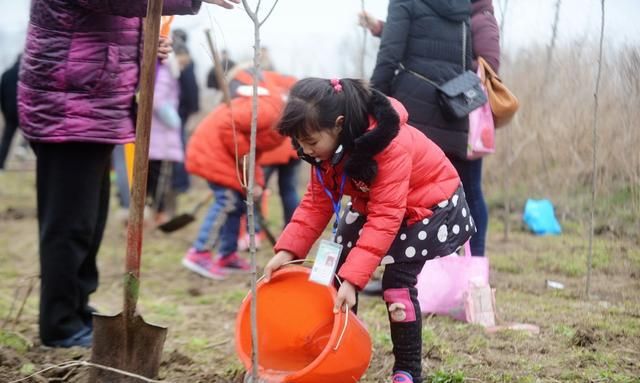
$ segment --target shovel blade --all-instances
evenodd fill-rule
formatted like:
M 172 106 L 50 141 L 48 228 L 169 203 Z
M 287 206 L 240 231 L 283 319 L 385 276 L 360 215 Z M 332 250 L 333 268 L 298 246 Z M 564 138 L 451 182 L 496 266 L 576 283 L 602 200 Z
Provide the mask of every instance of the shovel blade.
M 167 333 L 167 328 L 146 323 L 141 316 L 136 315 L 128 320 L 122 312 L 112 317 L 94 313 L 93 320 L 94 329 L 91 362 L 97 364 L 121 370 L 153 379 L 157 376 L 161 360 L 163 346 Z M 90 381 L 100 383 L 140 383 L 139 379 L 94 367 L 90 374 Z
M 157 227 L 163 232 L 168 233 L 173 232 L 182 228 L 186 226 L 195 220 L 194 216 L 190 214 L 181 214 L 162 224 Z

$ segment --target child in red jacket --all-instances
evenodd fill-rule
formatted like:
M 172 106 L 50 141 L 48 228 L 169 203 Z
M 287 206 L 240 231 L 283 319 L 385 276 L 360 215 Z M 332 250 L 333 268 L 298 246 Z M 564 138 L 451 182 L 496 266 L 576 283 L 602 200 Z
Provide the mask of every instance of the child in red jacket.
M 421 382 L 421 315 L 416 288 L 417 276 L 428 259 L 453 253 L 475 233 L 475 224 L 470 216 L 458 174 L 441 149 L 418 130 L 407 124 L 407 112 L 399 102 L 367 87 L 357 80 L 308 78 L 298 82 L 293 88 L 278 127 L 280 133 L 290 137 L 299 148 L 300 156 L 313 164 L 312 179 L 301 203 L 274 248 L 276 254 L 265 267 L 265 279 L 269 280 L 273 271 L 294 258 L 304 258 L 335 213 L 334 241 L 342 246 L 337 275 L 344 281 L 338 291 L 334 312 L 345 305 L 356 307 L 356 292 L 365 286 L 374 270 L 380 264 L 386 265 L 382 281 L 384 299 L 388 308 L 395 361 L 393 382 Z M 351 201 L 346 212 L 338 219 L 342 194 L 350 195 Z
M 182 264 L 187 268 L 203 276 L 213 279 L 224 279 L 229 271 L 250 271 L 249 263 L 237 255 L 237 239 L 240 227 L 240 219 L 246 210 L 246 194 L 240 181 L 242 177 L 242 159 L 249 151 L 252 110 L 251 85 L 238 89 L 238 96 L 231 101 L 231 109 L 224 103 L 208 115 L 195 130 L 188 143 L 185 165 L 188 172 L 204 178 L 213 192 L 215 200 L 211 205 L 201 225 L 197 238 L 183 259 Z M 273 149 L 282 143 L 284 138 L 272 128 L 278 120 L 284 104 L 281 94 L 277 90 L 259 87 L 256 151 L 258 159 L 263 152 Z M 260 167 L 256 167 L 256 185 L 264 185 L 263 175 Z M 210 247 L 219 241 L 218 254 L 213 259 Z

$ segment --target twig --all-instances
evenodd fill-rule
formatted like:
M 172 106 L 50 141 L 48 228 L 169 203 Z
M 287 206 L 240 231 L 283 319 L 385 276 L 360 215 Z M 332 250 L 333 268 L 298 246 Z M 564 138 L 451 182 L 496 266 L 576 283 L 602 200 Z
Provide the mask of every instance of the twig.
M 230 339 L 226 339 L 228 340 L 225 340 L 210 344 L 203 348 L 206 349 L 210 349 L 215 348 L 222 345 L 226 344 L 230 342 Z
M 269 17 L 275 8 L 278 2 L 278 0 L 275 0 L 275 1 L 272 7 L 268 13 L 265 17 L 259 24 L 260 28 L 263 24 Z M 257 10 L 256 11 L 257 13 Z
M 51 366 L 36 372 L 26 377 L 16 380 L 11 381 L 8 383 L 17 383 L 27 381 L 27 380 L 43 374 L 45 372 L 55 369 L 62 369 L 75 368 L 79 366 L 86 367 L 93 367 L 115 373 L 133 378 L 138 379 L 145 382 L 152 383 L 171 383 L 170 381 L 156 380 L 144 377 L 133 373 L 102 365 L 90 362 L 84 361 L 67 361 L 56 365 Z
M 603 44 L 605 20 L 605 8 L 604 6 L 605 0 L 601 0 L 601 22 L 599 48 L 598 68 L 595 87 L 594 98 L 593 126 L 592 135 L 593 150 L 592 153 L 592 175 L 591 196 L 590 219 L 589 244 L 587 266 L 587 273 L 585 293 L 587 299 L 589 298 L 591 277 L 592 272 L 593 254 L 594 221 L 595 209 L 595 200 L 596 188 L 597 170 L 596 166 L 597 162 L 597 138 L 598 116 L 598 106 L 599 108 L 598 96 L 601 74 L 602 64 Z
M 21 282 L 14 292 L 14 296 L 8 313 L 3 322 L 1 327 L 5 329 L 10 320 L 17 302 L 21 290 L 25 283 L 28 283 L 27 291 L 21 301 L 20 306 L 13 321 L 11 329 L 15 329 L 23 310 L 27 300 L 31 293 L 34 287 L 35 283 L 34 281 L 40 276 L 38 275 L 32 275 L 30 276 L 24 277 L 23 282 Z

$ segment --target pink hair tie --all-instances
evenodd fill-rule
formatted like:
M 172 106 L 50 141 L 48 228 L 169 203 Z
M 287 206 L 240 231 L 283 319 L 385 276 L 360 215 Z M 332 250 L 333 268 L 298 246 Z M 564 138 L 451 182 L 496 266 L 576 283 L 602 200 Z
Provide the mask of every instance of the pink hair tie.
M 334 78 L 330 80 L 330 82 L 331 84 L 336 93 L 340 93 L 342 90 L 342 85 L 340 84 L 340 80 L 336 78 Z

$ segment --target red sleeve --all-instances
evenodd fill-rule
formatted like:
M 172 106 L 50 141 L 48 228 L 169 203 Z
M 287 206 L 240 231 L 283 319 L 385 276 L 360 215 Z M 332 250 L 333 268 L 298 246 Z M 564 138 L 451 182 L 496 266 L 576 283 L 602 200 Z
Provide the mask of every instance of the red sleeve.
M 405 149 L 393 141 L 388 148 L 374 158 L 379 165 L 378 173 L 371 187 L 369 201 L 367 205 L 367 219 L 363 227 L 362 233 L 343 265 L 340 269 L 338 275 L 361 289 L 366 285 L 370 277 L 388 250 L 397 235 L 406 211 L 407 199 L 411 169 L 411 157 Z
M 324 192 L 314 173 L 312 171 L 312 178 L 309 184 L 306 192 L 294 213 L 291 221 L 285 228 L 274 248 L 275 252 L 285 250 L 293 254 L 297 258 L 302 259 L 306 258 L 311 248 L 315 242 L 322 234 L 333 214 L 333 208 L 328 196 Z

